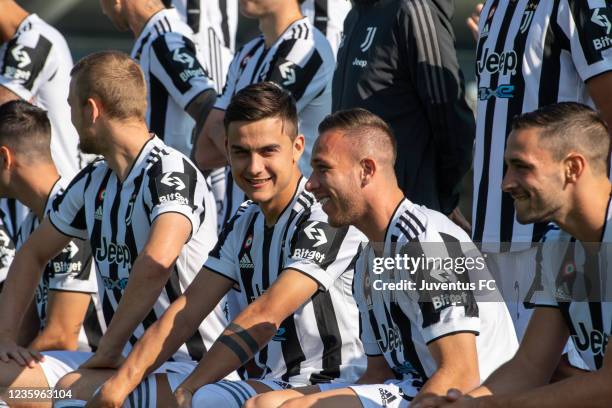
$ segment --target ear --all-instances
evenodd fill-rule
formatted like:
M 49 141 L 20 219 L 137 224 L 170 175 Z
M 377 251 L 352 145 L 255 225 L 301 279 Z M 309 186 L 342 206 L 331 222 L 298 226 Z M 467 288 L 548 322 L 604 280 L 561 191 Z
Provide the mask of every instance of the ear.
M 293 159 L 294 163 L 299 161 L 304 151 L 305 144 L 305 140 L 304 135 L 301 134 L 297 135 L 293 142 Z
M 574 183 L 581 177 L 585 170 L 588 164 L 586 158 L 582 155 L 578 153 L 569 153 L 564 160 L 564 164 L 565 178 L 567 183 Z
M 374 175 L 376 174 L 377 168 L 377 164 L 373 159 L 369 158 L 365 158 L 360 161 L 361 169 L 361 186 L 363 187 L 370 183 L 373 179 Z
M 14 164 L 14 157 L 11 151 L 8 147 L 4 146 L 0 146 L 0 168 L 3 170 L 7 170 L 11 168 Z
M 101 104 L 99 100 L 95 98 L 88 98 L 86 102 L 86 106 L 90 116 L 91 123 L 94 124 L 100 117 L 102 109 L 101 108 Z

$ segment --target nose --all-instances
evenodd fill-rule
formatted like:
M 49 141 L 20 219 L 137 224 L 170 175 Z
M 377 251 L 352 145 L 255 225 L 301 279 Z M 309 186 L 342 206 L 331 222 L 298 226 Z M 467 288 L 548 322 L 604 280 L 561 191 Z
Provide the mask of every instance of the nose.
M 514 173 L 514 171 L 509 167 L 508 167 L 506 172 L 502 181 L 502 186 L 501 184 L 502 191 L 509 193 L 510 192 L 516 187 L 516 179 Z
M 263 171 L 265 167 L 264 160 L 259 154 L 254 153 L 250 155 L 248 164 L 247 169 L 249 173 L 250 174 L 254 176 L 259 174 Z
M 320 185 L 315 171 L 313 171 L 307 182 L 305 187 L 307 191 L 312 192 L 316 191 L 319 187 Z

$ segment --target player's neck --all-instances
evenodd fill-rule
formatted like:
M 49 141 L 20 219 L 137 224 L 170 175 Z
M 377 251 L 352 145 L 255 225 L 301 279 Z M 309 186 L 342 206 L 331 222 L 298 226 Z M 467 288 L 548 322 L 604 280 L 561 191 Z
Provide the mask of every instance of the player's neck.
M 370 191 L 366 200 L 366 212 L 355 225 L 358 229 L 364 233 L 371 242 L 384 242 L 387 229 L 390 222 L 400 202 L 405 198 L 403 192 L 396 186 L 385 189 L 377 189 L 377 191 Z
M 9 41 L 15 34 L 19 26 L 29 14 L 22 8 L 14 2 L 4 2 L 3 16 L 0 19 L 0 44 Z
M 60 177 L 57 170 L 53 164 L 46 164 L 29 167 L 18 175 L 19 179 L 15 193 L 15 198 L 21 202 L 33 212 L 40 221 L 44 218 L 44 212 L 48 198 L 54 185 Z
M 589 186 L 585 186 L 573 196 L 571 209 L 556 222 L 560 228 L 567 232 L 577 239 L 583 242 L 600 242 L 607 216 L 607 212 L 612 186 L 607 178 L 603 178 Z
M 106 149 L 102 154 L 107 162 L 108 166 L 115 172 L 118 179 L 121 183 L 125 180 L 144 146 L 152 137 L 145 123 L 139 120 L 128 120 L 119 122 L 109 123 L 109 133 L 106 139 Z
M 285 189 L 277 194 L 272 201 L 264 203 L 258 203 L 264 215 L 266 226 L 273 226 L 277 221 L 284 209 L 289 205 L 293 198 L 298 187 L 301 177 L 300 171 L 296 169 L 292 180 Z
M 156 14 L 166 8 L 161 3 L 153 2 L 152 3 L 146 2 L 143 4 L 138 2 L 134 2 L 134 8 L 128 11 L 128 24 L 135 38 L 138 38 L 149 20 Z
M 272 46 L 281 35 L 286 31 L 289 26 L 303 17 L 300 10 L 297 6 L 295 8 L 291 7 L 270 15 L 259 18 L 259 28 L 263 34 L 266 47 Z

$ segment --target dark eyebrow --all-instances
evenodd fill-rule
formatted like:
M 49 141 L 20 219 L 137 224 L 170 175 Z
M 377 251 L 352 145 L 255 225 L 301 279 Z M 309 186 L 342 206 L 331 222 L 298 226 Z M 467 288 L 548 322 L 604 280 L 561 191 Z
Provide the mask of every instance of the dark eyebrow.
M 235 144 L 231 146 L 231 149 L 235 151 L 246 152 L 252 152 L 250 151 L 260 152 L 266 150 L 274 149 L 278 149 L 280 148 L 280 144 L 271 144 L 267 145 L 254 149 L 252 149 L 246 148 L 240 145 L 235 145 Z

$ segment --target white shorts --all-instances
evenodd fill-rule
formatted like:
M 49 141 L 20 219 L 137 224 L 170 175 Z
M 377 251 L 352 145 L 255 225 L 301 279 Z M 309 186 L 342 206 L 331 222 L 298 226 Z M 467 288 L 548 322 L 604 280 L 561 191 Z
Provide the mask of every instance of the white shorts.
M 382 407 L 389 408 L 404 408 L 409 407 L 411 402 L 418 393 L 423 384 L 421 380 L 411 380 L 389 380 L 382 384 L 354 385 L 349 386 L 356 394 L 364 408 L 378 408 Z
M 94 354 L 91 352 L 69 351 L 50 351 L 41 353 L 46 357 L 40 364 L 50 388 L 55 387 L 60 378 L 69 373 L 78 369 L 78 367 L 88 360 Z M 188 375 L 196 367 L 197 363 L 193 361 L 173 361 L 165 363 L 157 369 L 154 373 L 183 373 Z

